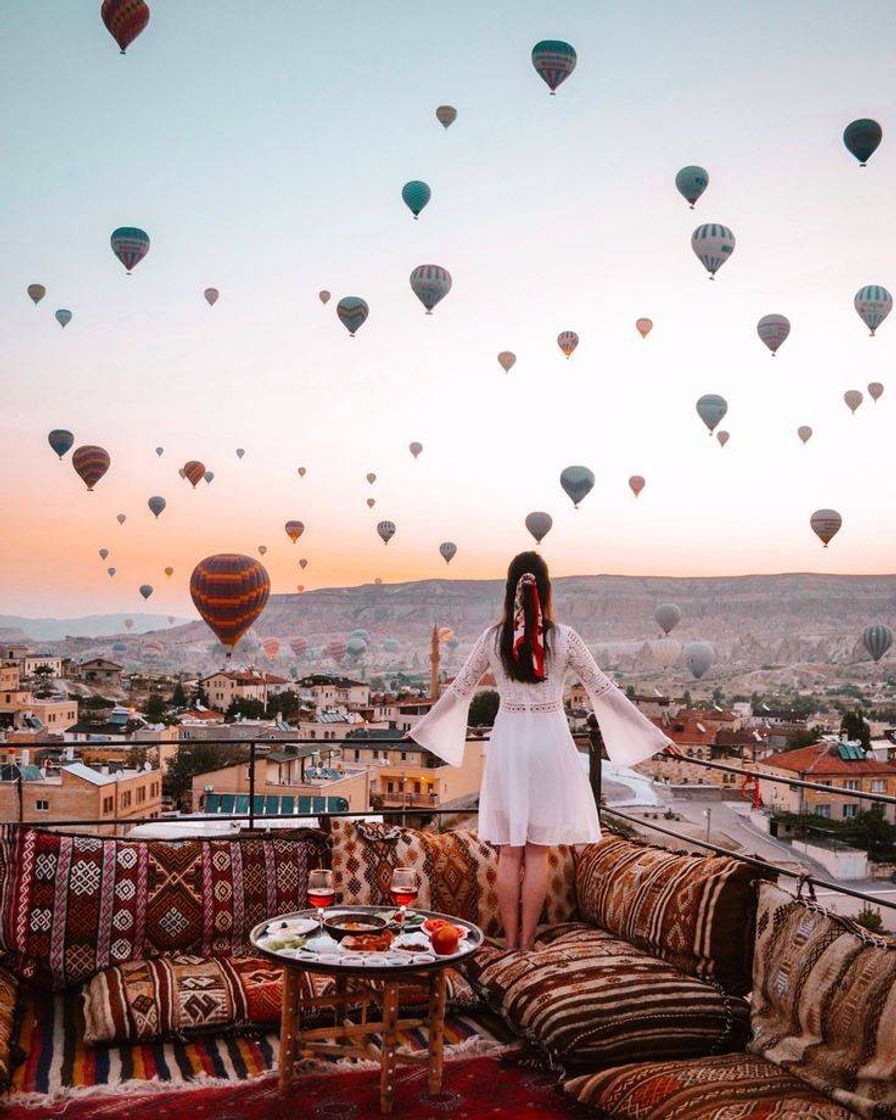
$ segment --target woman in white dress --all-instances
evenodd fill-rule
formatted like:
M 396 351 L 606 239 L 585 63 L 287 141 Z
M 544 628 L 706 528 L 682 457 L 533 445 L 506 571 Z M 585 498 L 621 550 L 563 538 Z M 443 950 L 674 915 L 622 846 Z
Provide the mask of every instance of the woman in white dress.
M 513 559 L 508 572 L 502 621 L 483 632 L 454 681 L 429 712 L 410 730 L 409 737 L 453 765 L 461 765 L 466 741 L 469 702 L 485 671 L 493 673 L 501 703 L 487 747 L 479 801 L 478 836 L 499 846 L 498 900 L 508 948 L 530 949 L 547 890 L 547 848 L 556 844 L 583 844 L 600 838 L 599 819 L 591 787 L 569 729 L 563 706 L 564 683 L 568 674 L 575 674 L 587 690 L 611 762 L 630 766 L 662 750 L 680 751 L 599 669 L 580 636 L 571 628 L 554 622 L 550 579 L 545 561 L 536 552 L 524 552 Z

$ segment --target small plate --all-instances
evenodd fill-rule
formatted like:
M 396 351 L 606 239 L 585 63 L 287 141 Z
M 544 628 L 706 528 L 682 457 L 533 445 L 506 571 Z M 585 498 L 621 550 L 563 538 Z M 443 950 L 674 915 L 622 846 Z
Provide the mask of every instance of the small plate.
M 314 919 L 299 918 L 269 923 L 265 933 L 270 937 L 299 936 L 309 933 L 318 927 L 318 922 Z

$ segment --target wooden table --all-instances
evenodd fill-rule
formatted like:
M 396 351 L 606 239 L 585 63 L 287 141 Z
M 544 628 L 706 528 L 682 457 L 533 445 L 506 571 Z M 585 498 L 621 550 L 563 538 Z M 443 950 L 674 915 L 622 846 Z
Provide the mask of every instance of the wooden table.
M 304 1057 L 318 1055 L 375 1059 L 378 1053 L 371 1036 L 380 1034 L 380 1105 L 382 1113 L 392 1112 L 396 1069 L 399 1064 L 425 1065 L 428 1070 L 428 1092 L 435 1095 L 441 1088 L 443 1064 L 447 968 L 472 955 L 482 945 L 483 932 L 472 923 L 434 912 L 415 910 L 426 917 L 441 917 L 470 931 L 459 953 L 437 958 L 431 963 L 373 967 L 343 965 L 289 958 L 256 944 L 270 923 L 290 918 L 315 916 L 316 911 L 310 910 L 270 918 L 251 931 L 250 939 L 258 951 L 282 964 L 284 973 L 279 1058 L 280 1089 L 287 1089 L 297 1076 L 296 1063 Z M 398 1051 L 398 1031 L 426 1026 L 428 1037 L 427 1051 L 415 1054 Z M 399 1008 L 403 995 L 411 990 L 419 997 L 421 989 L 426 993 L 425 1014 L 400 1019 Z M 304 1027 L 308 1015 L 323 1007 L 334 1008 L 334 1025 Z M 311 994 L 310 976 L 315 974 L 333 977 L 333 991 L 319 997 Z M 357 912 L 379 913 L 384 907 L 336 907 Z M 349 1008 L 360 1007 L 360 1022 L 354 1024 L 349 1015 Z

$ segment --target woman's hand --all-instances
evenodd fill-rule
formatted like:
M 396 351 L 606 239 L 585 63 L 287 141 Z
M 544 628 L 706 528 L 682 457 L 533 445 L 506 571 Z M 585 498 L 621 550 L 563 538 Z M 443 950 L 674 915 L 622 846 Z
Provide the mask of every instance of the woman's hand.
M 686 758 L 683 752 L 676 743 L 670 742 L 663 749 L 663 753 L 675 758 L 682 759 Z

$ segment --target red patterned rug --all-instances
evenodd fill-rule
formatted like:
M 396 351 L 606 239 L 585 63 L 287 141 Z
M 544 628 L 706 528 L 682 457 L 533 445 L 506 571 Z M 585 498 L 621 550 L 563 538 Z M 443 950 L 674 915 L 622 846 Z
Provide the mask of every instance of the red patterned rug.
M 54 1120 L 58 1117 L 67 1120 L 134 1120 L 380 1120 L 378 1070 L 305 1076 L 287 1093 L 280 1094 L 275 1076 L 223 1088 L 154 1093 L 146 1096 L 94 1095 L 39 1109 L 11 1106 L 4 1113 L 4 1120 Z M 426 1090 L 426 1071 L 413 1066 L 398 1067 L 393 1114 L 396 1120 L 534 1120 L 569 1120 L 583 1115 L 581 1108 L 555 1091 L 557 1076 L 499 1062 L 488 1056 L 446 1062 L 444 1069 L 442 1092 L 430 1097 Z

